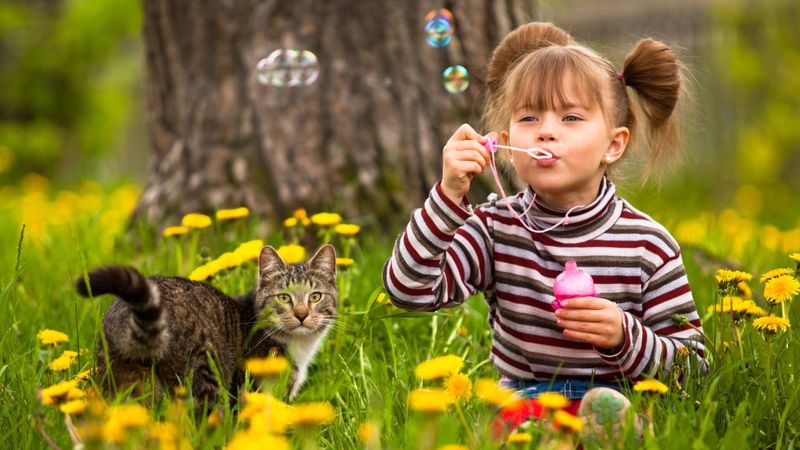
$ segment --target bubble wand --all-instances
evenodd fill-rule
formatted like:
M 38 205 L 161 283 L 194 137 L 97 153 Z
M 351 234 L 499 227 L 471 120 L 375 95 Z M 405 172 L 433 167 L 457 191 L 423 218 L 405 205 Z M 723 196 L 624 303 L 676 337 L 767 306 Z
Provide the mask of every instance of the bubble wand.
M 522 217 L 511 207 L 500 181 L 496 165 L 495 154 L 498 148 L 502 148 L 527 154 L 531 158 L 539 160 L 553 159 L 556 156 L 546 150 L 537 147 L 523 148 L 503 145 L 499 145 L 496 140 L 486 136 L 486 141 L 483 145 L 490 154 L 491 161 L 490 166 L 495 182 L 499 190 L 505 205 L 509 212 L 529 231 L 533 233 L 545 233 L 554 229 L 560 226 L 569 224 L 569 215 L 572 211 L 586 205 L 575 206 L 569 209 L 562 220 L 550 227 L 543 230 L 537 230 L 530 227 Z M 533 198 L 528 206 L 522 214 L 526 215 L 535 202 L 537 194 L 533 193 Z

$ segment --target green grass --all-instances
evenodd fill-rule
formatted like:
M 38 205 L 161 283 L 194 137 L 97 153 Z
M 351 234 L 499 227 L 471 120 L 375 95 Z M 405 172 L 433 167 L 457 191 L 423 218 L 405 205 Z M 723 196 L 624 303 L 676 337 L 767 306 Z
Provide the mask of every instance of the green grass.
M 363 448 L 358 436 L 358 427 L 367 420 L 380 426 L 382 449 L 437 448 L 445 444 L 469 444 L 470 433 L 485 449 L 498 447 L 487 440 L 486 425 L 494 410 L 474 398 L 463 405 L 462 415 L 454 410 L 435 418 L 408 410 L 407 399 L 410 390 L 424 385 L 414 377 L 414 366 L 427 359 L 451 353 L 465 358 L 464 372 L 472 379 L 497 376 L 488 360 L 491 338 L 486 320 L 487 308 L 480 297 L 470 299 L 464 306 L 433 313 L 410 313 L 376 301 L 381 288 L 380 271 L 391 250 L 393 235 L 378 235 L 376 230 L 364 229 L 352 254 L 357 264 L 340 273 L 340 318 L 312 367 L 308 381 L 297 401 L 329 401 L 338 412 L 334 421 L 312 432 L 313 441 L 321 448 L 342 449 Z M 62 448 L 72 447 L 62 416 L 55 408 L 42 406 L 35 396 L 38 388 L 54 384 L 92 366 L 91 360 L 102 316 L 112 299 L 105 297 L 89 301 L 74 293 L 73 280 L 94 266 L 113 263 L 134 265 L 147 274 L 188 274 L 177 267 L 178 246 L 186 259 L 191 239 L 157 239 L 144 226 L 122 233 L 99 213 L 77 212 L 67 223 L 43 229 L 31 228 L 21 237 L 21 223 L 13 209 L 21 206 L 13 201 L 0 209 L 0 307 L 0 396 L 5 407 L 0 410 L 0 446 L 10 448 L 48 448 L 39 430 L 43 430 Z M 685 263 L 710 344 L 711 372 L 704 376 L 689 376 L 682 390 L 672 383 L 668 394 L 658 399 L 631 393 L 634 406 L 641 412 L 651 409 L 655 418 L 654 435 L 646 435 L 642 444 L 647 448 L 793 448 L 800 435 L 800 385 L 796 379 L 800 358 L 798 329 L 768 337 L 752 328 L 749 319 L 734 323 L 730 317 L 706 314 L 706 307 L 718 299 L 712 273 L 731 255 L 709 253 L 708 248 L 727 248 L 729 238 L 720 231 L 714 242 L 685 247 Z M 227 413 L 221 426 L 212 430 L 181 401 L 147 396 L 135 400 L 151 409 L 153 420 L 176 416 L 177 407 L 190 416 L 184 423 L 187 441 L 194 448 L 222 448 L 239 429 L 233 416 Z M 195 265 L 236 247 L 240 242 L 260 238 L 275 246 L 283 243 L 281 235 L 260 236 L 257 217 L 244 222 L 201 231 Z M 784 254 L 758 245 L 757 239 L 736 259 L 756 275 L 772 268 L 793 265 Z M 214 278 L 212 283 L 232 295 L 246 291 L 256 275 L 252 262 Z M 68 372 L 51 372 L 46 366 L 62 349 L 88 349 Z M 47 327 L 66 332 L 71 340 L 54 352 L 39 345 L 36 332 Z M 643 445 L 629 432 L 619 446 L 628 448 Z M 123 448 L 140 448 L 148 442 L 134 435 Z M 299 433 L 289 434 L 295 448 L 309 448 Z M 788 314 L 792 324 L 800 324 L 798 308 L 791 304 Z M 113 208 L 110 193 L 104 193 L 100 208 Z M 756 280 L 750 283 L 757 298 L 761 293 Z

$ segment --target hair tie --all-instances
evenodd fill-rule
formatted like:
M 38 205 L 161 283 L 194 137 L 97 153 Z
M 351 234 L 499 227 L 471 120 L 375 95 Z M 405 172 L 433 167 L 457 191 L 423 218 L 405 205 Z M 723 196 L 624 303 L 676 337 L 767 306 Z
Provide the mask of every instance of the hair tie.
M 627 86 L 626 80 L 625 80 L 623 71 L 621 71 L 616 74 L 616 75 L 618 79 L 622 82 L 623 86 Z

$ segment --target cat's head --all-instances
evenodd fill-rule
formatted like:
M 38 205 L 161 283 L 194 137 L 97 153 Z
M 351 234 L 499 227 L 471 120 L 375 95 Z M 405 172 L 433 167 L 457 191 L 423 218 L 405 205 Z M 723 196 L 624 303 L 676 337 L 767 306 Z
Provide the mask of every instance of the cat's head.
M 304 263 L 286 264 L 274 248 L 265 245 L 260 254 L 255 301 L 255 311 L 266 331 L 278 335 L 310 335 L 325 331 L 331 326 L 337 311 L 338 293 L 336 278 L 336 254 L 332 245 L 326 244 L 319 248 L 315 255 Z

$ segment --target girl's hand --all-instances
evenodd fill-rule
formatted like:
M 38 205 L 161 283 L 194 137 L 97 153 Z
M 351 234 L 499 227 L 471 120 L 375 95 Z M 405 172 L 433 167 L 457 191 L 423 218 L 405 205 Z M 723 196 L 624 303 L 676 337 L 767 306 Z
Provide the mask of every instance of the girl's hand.
M 457 204 L 461 203 L 462 199 L 469 189 L 472 178 L 481 174 L 490 160 L 490 155 L 483 145 L 486 139 L 475 131 L 469 124 L 462 124 L 447 142 L 443 150 L 443 170 L 441 186 L 443 193 Z
M 597 348 L 608 349 L 614 348 L 622 344 L 624 340 L 624 335 L 622 311 L 618 308 L 617 304 L 606 299 L 594 297 L 581 297 L 568 299 L 561 302 L 562 307 L 555 312 L 558 325 L 564 328 L 563 336 L 592 344 Z

